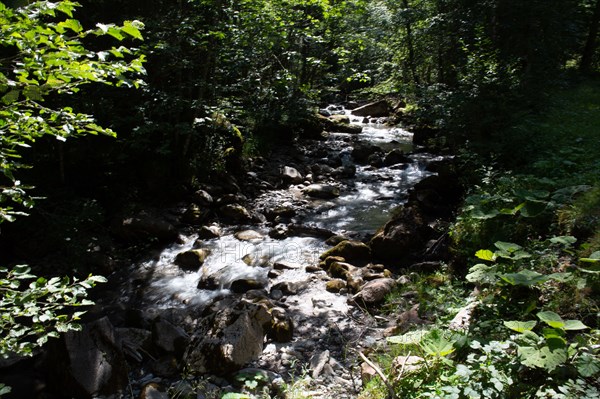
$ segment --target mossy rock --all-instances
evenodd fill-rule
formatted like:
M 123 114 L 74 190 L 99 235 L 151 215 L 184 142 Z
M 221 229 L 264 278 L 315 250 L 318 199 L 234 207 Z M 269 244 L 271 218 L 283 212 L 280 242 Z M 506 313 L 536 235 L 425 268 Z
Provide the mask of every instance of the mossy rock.
M 341 242 L 334 247 L 328 250 L 321 255 L 320 259 L 324 260 L 329 257 L 334 256 L 338 256 L 343 257 L 346 261 L 351 262 L 369 260 L 371 257 L 371 250 L 369 246 L 359 241 L 348 240 Z
M 326 283 L 326 290 L 329 292 L 335 293 L 339 293 L 342 289 L 346 288 L 346 283 L 344 280 L 338 279 L 334 279 L 329 281 Z

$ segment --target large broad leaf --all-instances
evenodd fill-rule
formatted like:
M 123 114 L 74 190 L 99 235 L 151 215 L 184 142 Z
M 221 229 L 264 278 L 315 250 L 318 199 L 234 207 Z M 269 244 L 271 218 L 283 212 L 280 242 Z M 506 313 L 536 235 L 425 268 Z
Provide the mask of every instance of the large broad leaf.
M 450 354 L 455 350 L 453 342 L 445 338 L 439 330 L 432 330 L 420 343 L 421 347 L 428 355 L 438 357 L 444 357 Z
M 494 284 L 497 280 L 496 273 L 496 266 L 490 266 L 483 264 L 477 264 L 470 268 L 469 273 L 465 276 L 466 280 L 472 283 Z
M 551 327 L 555 328 L 564 329 L 565 325 L 564 321 L 559 315 L 554 312 L 550 311 L 549 311 L 538 312 L 537 316 L 539 319 L 547 324 Z
M 600 359 L 596 356 L 592 355 L 588 353 L 583 353 L 580 357 L 576 359 L 575 364 L 580 375 L 584 377 L 592 377 L 600 372 Z
M 470 213 L 470 217 L 474 219 L 484 220 L 493 218 L 499 215 L 501 213 L 497 210 L 493 210 L 489 211 L 486 212 L 480 209 L 475 209 Z
M 546 275 L 541 274 L 535 271 L 525 269 L 517 273 L 503 274 L 499 276 L 502 280 L 512 285 L 531 286 L 546 281 L 550 278 Z
M 582 330 L 590 328 L 581 322 L 582 321 L 576 320 L 567 320 L 565 321 L 564 322 L 564 330 Z
M 539 215 L 545 211 L 547 207 L 548 203 L 545 201 L 532 201 L 528 200 L 525 206 L 520 211 L 521 215 L 525 217 L 534 217 Z
M 429 332 L 425 330 L 417 330 L 415 331 L 408 332 L 402 335 L 387 337 L 387 341 L 394 344 L 406 345 L 419 344 L 425 335 L 426 336 Z
M 504 326 L 512 330 L 517 332 L 522 333 L 526 331 L 530 331 L 537 325 L 537 321 L 528 321 L 524 322 L 520 321 L 504 321 Z
M 578 239 L 572 236 L 558 236 L 550 239 L 550 243 L 558 244 L 562 245 L 566 247 L 576 243 L 577 240 Z
M 523 248 L 519 245 L 514 243 L 499 241 L 498 241 L 494 243 L 494 246 L 500 250 L 503 251 L 511 253 L 521 249 Z
M 539 349 L 534 347 L 524 346 L 523 347 L 519 346 L 517 353 L 522 364 L 528 367 L 535 368 L 542 368 L 548 371 L 553 371 L 557 367 L 563 364 L 567 361 L 567 353 L 566 349 L 559 349 L 551 350 L 549 347 L 545 346 Z
M 496 257 L 494 253 L 492 251 L 488 250 L 480 250 L 475 253 L 475 255 L 476 257 L 483 260 L 490 261 L 495 261 Z

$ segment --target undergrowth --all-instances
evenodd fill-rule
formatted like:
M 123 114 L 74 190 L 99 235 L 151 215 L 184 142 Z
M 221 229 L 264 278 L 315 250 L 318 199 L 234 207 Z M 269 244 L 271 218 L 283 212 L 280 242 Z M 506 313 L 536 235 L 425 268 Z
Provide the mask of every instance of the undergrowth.
M 426 321 L 388 339 L 388 345 L 380 351 L 376 360 L 383 365 L 395 397 L 426 398 L 600 398 L 600 300 L 600 91 L 600 82 L 590 81 L 554 94 L 545 112 L 524 119 L 503 134 L 497 142 L 483 144 L 494 149 L 483 156 L 474 149 L 482 147 L 482 143 L 472 143 L 460 156 L 469 183 L 467 196 L 451 231 L 455 263 L 465 265 L 463 270 L 411 277 L 411 284 L 403 289 L 416 291 L 420 317 Z M 360 398 L 365 399 L 387 397 L 389 389 L 377 379 L 367 385 Z

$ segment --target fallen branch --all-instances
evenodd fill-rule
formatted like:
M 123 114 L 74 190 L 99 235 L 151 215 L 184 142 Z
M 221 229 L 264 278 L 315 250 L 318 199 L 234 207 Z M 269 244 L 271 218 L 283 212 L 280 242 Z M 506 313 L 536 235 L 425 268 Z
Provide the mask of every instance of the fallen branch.
M 366 362 L 369 366 L 373 368 L 380 377 L 388 389 L 389 393 L 389 396 L 393 399 L 397 399 L 393 387 L 387 378 L 378 366 L 367 358 L 362 352 L 358 351 L 357 352 L 364 362 Z

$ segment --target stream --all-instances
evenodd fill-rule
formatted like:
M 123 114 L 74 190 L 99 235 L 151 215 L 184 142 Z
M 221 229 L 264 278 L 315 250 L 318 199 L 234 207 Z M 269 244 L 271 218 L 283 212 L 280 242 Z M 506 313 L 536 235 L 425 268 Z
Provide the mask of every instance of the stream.
M 435 158 L 429 154 L 412 152 L 412 134 L 400 128 L 391 128 L 383 124 L 384 120 L 367 123 L 345 111 L 353 125 L 360 125 L 362 130 L 360 134 L 330 133 L 326 141 L 303 143 L 299 148 L 300 154 L 275 154 L 251 176 L 265 179 L 293 161 L 303 172 L 303 182 L 296 184 L 281 184 L 264 190 L 244 203 L 245 207 L 269 213 L 269 209 L 292 209 L 287 216 L 277 216 L 261 223 L 227 225 L 219 223 L 220 237 L 200 240 L 198 233 L 189 230 L 180 236 L 179 242 L 168 246 L 153 258 L 131 266 L 129 281 L 137 282 L 122 285 L 120 300 L 124 303 L 135 303 L 135 307 L 159 314 L 168 310 L 203 309 L 215 301 L 240 294 L 233 292 L 232 285 L 239 281 L 250 281 L 256 284 L 284 309 L 294 325 L 293 339 L 288 342 L 266 341 L 262 352 L 250 366 L 285 376 L 309 375 L 311 382 L 307 387 L 314 398 L 353 398 L 361 387 L 360 371 L 356 365 L 356 354 L 349 353 L 349 348 L 357 350 L 371 346 L 381 339 L 384 327 L 377 319 L 352 304 L 352 293 L 345 289 L 336 293 L 325 290 L 325 283 L 331 279 L 325 272 L 316 270 L 320 254 L 332 247 L 320 233 L 329 230 L 333 235 L 365 241 L 390 219 L 394 209 L 405 201 L 412 186 L 431 173 L 426 170 L 427 164 Z M 353 150 L 360 147 L 378 146 L 382 155 L 398 149 L 408 156 L 408 161 L 387 166 L 381 165 L 381 159 L 370 158 L 370 162 L 355 162 Z M 176 262 L 177 255 L 200 247 L 208 254 L 199 270 L 185 271 Z M 335 198 L 315 198 L 306 194 L 305 189 L 312 182 L 338 187 L 340 194 Z M 327 173 L 320 174 L 319 166 L 329 164 L 334 166 L 323 169 L 345 168 L 351 172 L 340 177 Z M 303 226 L 301 234 L 288 228 L 292 226 Z M 212 284 L 199 287 L 207 276 Z M 142 373 L 136 377 L 148 381 L 148 376 Z

